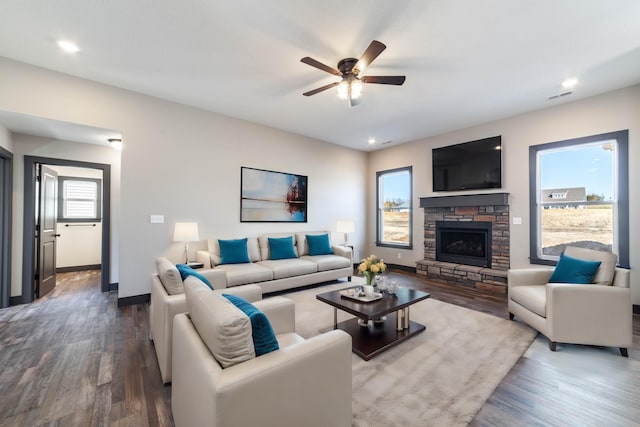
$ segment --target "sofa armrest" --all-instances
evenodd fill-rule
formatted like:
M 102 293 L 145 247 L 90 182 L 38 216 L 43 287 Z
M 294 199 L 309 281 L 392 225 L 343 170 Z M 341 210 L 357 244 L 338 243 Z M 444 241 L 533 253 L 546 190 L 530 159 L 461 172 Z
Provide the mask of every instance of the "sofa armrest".
M 332 250 L 335 255 L 343 256 L 344 257 L 348 259 L 353 263 L 353 255 L 352 250 L 350 247 L 342 245 L 332 245 Z
M 549 324 L 549 337 L 552 341 L 581 343 L 629 348 L 632 344 L 632 319 L 633 313 L 630 289 L 612 286 L 576 284 L 550 283 L 546 285 L 547 305 L 547 320 Z
M 617 267 L 615 270 L 615 273 L 612 285 L 615 287 L 630 288 L 630 271 L 631 270 Z
M 187 312 L 186 299 L 184 294 L 169 295 L 160 281 L 156 274 L 152 279 L 150 314 L 150 335 L 153 340 L 163 383 L 171 382 L 172 350 L 173 326 L 173 317 L 177 314 Z
M 275 296 L 254 303 L 253 304 L 267 316 L 273 328 L 276 335 L 286 333 L 295 332 L 295 305 L 292 300 L 279 296 Z
M 196 261 L 202 263 L 205 269 L 209 269 L 213 268 L 213 266 L 211 260 L 211 255 L 209 251 L 203 250 L 198 250 L 196 254 Z
M 213 285 L 214 289 L 223 289 L 227 288 L 227 279 L 226 274 L 223 270 L 207 269 L 202 270 L 198 270 L 197 272 L 206 278 Z
M 508 287 L 519 286 L 537 286 L 546 285 L 554 270 L 539 268 L 524 268 L 522 269 L 512 269 L 508 270 Z

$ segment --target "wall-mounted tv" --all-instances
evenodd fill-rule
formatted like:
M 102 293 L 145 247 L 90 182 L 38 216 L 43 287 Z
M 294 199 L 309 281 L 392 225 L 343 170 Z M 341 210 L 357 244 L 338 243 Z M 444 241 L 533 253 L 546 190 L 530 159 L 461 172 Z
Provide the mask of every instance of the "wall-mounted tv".
M 432 149 L 433 171 L 433 192 L 502 188 L 501 174 L 501 155 L 502 151 L 501 136 L 496 136 L 479 140 L 438 148 Z

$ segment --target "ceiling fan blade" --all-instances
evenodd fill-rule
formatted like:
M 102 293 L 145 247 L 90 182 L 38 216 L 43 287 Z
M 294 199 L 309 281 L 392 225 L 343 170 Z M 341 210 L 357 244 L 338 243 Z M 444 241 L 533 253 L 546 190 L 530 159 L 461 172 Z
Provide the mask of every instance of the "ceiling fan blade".
M 329 89 L 338 85 L 341 82 L 334 82 L 316 89 L 303 93 L 304 96 L 311 96 L 321 92 Z
M 401 85 L 405 82 L 406 76 L 364 76 L 360 78 L 363 83 L 387 84 L 392 85 Z
M 374 39 L 362 55 L 354 68 L 361 72 L 367 67 L 386 49 L 386 45 Z
M 317 68 L 321 70 L 338 76 L 342 76 L 342 73 L 336 69 L 332 67 L 325 65 L 314 59 L 309 57 L 305 57 L 301 59 L 301 63 L 302 62 L 313 67 Z

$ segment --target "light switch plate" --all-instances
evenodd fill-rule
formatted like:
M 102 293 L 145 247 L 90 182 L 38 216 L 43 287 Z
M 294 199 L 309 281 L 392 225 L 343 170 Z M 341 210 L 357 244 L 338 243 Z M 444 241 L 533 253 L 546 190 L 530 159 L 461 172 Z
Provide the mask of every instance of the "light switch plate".
M 516 225 L 521 225 L 522 223 L 522 218 L 520 217 L 513 217 L 513 224 Z
M 150 223 L 155 224 L 160 224 L 164 223 L 164 215 L 150 215 Z

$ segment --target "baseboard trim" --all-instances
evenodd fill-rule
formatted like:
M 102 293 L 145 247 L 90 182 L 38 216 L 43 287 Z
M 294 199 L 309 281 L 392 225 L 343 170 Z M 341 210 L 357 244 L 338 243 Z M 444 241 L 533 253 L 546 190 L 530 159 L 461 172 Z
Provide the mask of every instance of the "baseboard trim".
M 640 314 L 640 305 L 638 305 L 634 304 L 633 307 L 633 313 L 636 314 Z
M 13 296 L 15 297 L 10 297 L 9 302 L 9 306 L 12 306 L 24 304 L 22 296 Z
M 417 272 L 416 267 L 406 266 L 387 263 L 387 267 L 390 268 L 415 273 Z
M 93 265 L 76 266 L 66 267 L 56 268 L 56 273 L 76 272 L 79 271 L 97 270 L 101 269 L 101 265 L 99 264 L 95 264 Z
M 150 302 L 150 294 L 144 294 L 142 295 L 132 296 L 130 297 L 118 298 L 118 308 L 121 308 L 127 306 L 141 304 L 145 304 Z
M 119 282 L 114 282 L 116 283 L 110 283 L 109 286 L 109 292 L 118 291 L 119 286 Z

